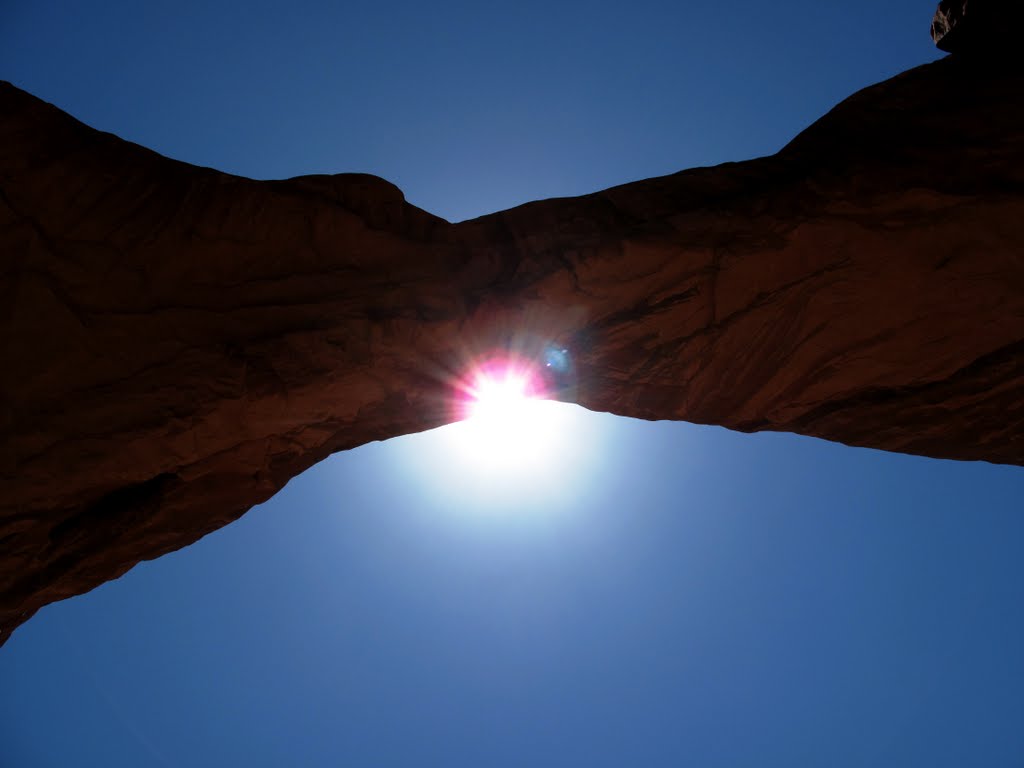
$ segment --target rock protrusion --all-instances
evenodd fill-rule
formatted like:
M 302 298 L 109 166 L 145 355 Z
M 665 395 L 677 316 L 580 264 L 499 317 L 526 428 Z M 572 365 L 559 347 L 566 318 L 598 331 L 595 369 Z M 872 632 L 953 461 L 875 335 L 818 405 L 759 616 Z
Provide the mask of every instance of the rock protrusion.
M 1024 34 L 1024 3 L 1020 0 L 941 0 L 934 15 L 931 27 L 931 36 L 937 47 L 948 53 L 982 55 L 993 57 L 1021 57 Z

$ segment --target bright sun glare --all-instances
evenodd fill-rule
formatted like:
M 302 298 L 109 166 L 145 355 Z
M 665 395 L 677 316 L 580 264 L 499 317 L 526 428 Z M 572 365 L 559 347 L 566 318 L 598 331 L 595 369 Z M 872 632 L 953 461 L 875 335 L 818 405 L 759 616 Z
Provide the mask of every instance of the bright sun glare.
M 453 389 L 455 422 L 421 437 L 409 438 L 410 466 L 437 491 L 457 499 L 471 498 L 492 508 L 495 503 L 518 508 L 531 499 L 551 500 L 580 493 L 585 471 L 595 464 L 601 441 L 591 414 L 578 406 L 552 400 L 553 387 L 565 382 L 570 365 L 567 351 L 552 347 L 538 362 L 505 355 L 473 363 Z M 429 440 L 436 440 L 430 450 L 413 451 L 413 447 Z
M 545 430 L 543 401 L 532 393 L 528 376 L 509 368 L 502 370 L 484 370 L 478 373 L 468 393 L 469 400 L 466 406 L 465 438 L 469 449 L 478 453 L 478 458 L 482 463 L 496 467 L 516 466 L 528 463 L 531 457 L 542 454 Z
M 462 420 L 451 431 L 455 451 L 467 471 L 492 480 L 537 482 L 544 475 L 565 466 L 564 458 L 571 450 L 571 428 L 564 404 L 549 400 L 549 390 L 537 364 L 511 357 L 498 357 L 474 366 L 458 389 L 458 412 Z

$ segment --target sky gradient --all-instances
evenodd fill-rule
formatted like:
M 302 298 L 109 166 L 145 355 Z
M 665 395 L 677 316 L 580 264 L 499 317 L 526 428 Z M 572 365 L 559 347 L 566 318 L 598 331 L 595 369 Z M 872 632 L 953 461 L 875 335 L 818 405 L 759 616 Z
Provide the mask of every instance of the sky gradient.
M 633 421 L 552 404 L 557 447 L 542 471 L 483 476 L 458 453 L 454 427 L 370 445 L 329 458 L 232 525 L 89 593 L 45 608 L 0 649 L 0 766 L 525 766 L 1018 766 L 1024 761 L 1024 469 L 924 459 L 775 434 L 745 435 L 679 423 Z M 373 172 L 401 186 L 410 202 L 453 221 L 541 198 L 579 194 L 649 176 L 772 153 L 837 102 L 861 87 L 938 57 L 926 34 L 934 4 L 785 2 L 428 4 L 252 3 L 244 7 L 13 0 L 0 6 L 0 75 L 82 120 L 178 159 L 256 178 L 350 171 Z

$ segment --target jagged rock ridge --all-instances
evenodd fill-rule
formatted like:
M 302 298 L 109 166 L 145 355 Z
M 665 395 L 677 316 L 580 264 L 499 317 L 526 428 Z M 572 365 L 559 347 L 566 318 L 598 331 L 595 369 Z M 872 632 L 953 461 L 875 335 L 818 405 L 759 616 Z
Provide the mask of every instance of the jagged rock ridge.
M 88 590 L 140 562 L 187 545 L 266 499 L 292 477 L 333 452 L 451 421 L 452 384 L 474 356 L 512 347 L 529 357 L 553 343 L 572 357 L 572 372 L 550 382 L 560 396 L 594 409 L 648 419 L 677 419 L 747 430 L 784 430 L 862 446 L 941 457 L 1024 464 L 1024 75 L 1017 65 L 952 57 L 915 69 L 852 96 L 774 156 L 641 181 L 578 198 L 541 201 L 455 225 L 406 204 L 399 190 L 374 176 L 344 175 L 257 182 L 179 163 L 90 128 L 7 83 L 0 87 L 0 236 L 3 247 L 0 398 L 4 439 L 0 453 L 0 641 L 42 605 Z

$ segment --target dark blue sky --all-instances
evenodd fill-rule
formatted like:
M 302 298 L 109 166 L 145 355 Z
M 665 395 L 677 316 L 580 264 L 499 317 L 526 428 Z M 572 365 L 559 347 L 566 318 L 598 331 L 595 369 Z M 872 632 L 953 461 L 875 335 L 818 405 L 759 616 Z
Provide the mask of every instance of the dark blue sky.
M 544 475 L 485 484 L 452 453 L 450 427 L 333 456 L 230 527 L 81 597 L 45 608 L 0 650 L 0 766 L 601 766 L 1024 766 L 1024 469 L 892 455 L 785 435 L 743 435 L 685 424 L 631 422 L 562 405 L 558 421 L 565 444 Z M 455 221 L 546 196 L 577 194 L 651 175 L 771 153 L 851 91 L 937 56 L 926 35 L 934 2 L 752 2 L 437 4 L 252 3 L 241 5 L 13 1 L 0 6 L 0 75 L 101 128 L 183 160 L 259 178 L 342 171 L 371 171 L 400 185 L 413 203 Z

